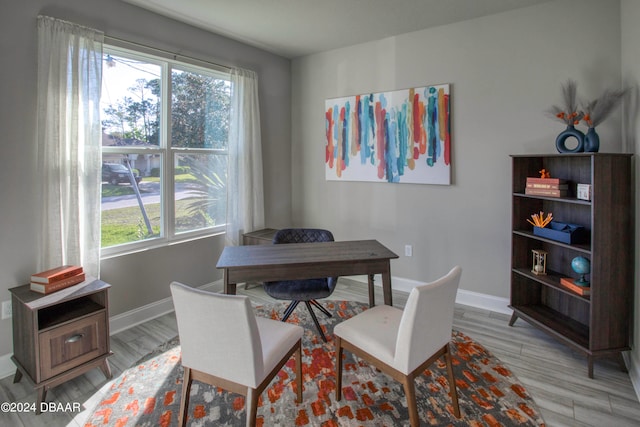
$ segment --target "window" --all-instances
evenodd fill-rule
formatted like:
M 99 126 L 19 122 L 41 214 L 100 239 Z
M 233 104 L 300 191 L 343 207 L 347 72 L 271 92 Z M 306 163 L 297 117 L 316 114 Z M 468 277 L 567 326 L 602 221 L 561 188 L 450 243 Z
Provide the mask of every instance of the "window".
M 227 144 L 230 101 L 230 83 L 228 73 L 121 49 L 105 46 L 101 102 L 102 140 L 102 181 L 101 228 L 103 253 L 115 252 L 207 234 L 220 230 L 225 223 L 226 205 Z

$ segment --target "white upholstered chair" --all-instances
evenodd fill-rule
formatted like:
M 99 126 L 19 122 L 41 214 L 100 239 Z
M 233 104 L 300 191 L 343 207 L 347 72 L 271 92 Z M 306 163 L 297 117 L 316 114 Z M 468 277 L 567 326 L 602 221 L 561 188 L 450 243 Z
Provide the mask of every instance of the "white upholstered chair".
M 211 384 L 232 392 L 246 396 L 247 426 L 255 426 L 258 398 L 284 364 L 295 354 L 297 403 L 302 401 L 301 348 L 302 327 L 255 316 L 247 296 L 218 294 L 195 289 L 174 281 L 170 286 L 174 304 L 181 347 L 184 376 L 179 422 L 181 426 L 186 425 L 191 384 L 194 380 Z
M 404 310 L 385 305 L 373 307 L 335 326 L 334 330 L 336 350 L 336 372 L 337 376 L 336 399 L 341 401 L 342 373 L 342 354 L 345 349 L 360 357 L 403 384 L 412 427 L 418 427 L 420 423 L 416 403 L 414 378 L 419 375 L 438 358 L 445 356 L 450 392 L 455 416 L 459 418 L 460 413 L 449 347 L 452 332 L 454 305 L 462 268 L 456 266 L 445 276 L 431 283 L 418 286 L 411 291 Z

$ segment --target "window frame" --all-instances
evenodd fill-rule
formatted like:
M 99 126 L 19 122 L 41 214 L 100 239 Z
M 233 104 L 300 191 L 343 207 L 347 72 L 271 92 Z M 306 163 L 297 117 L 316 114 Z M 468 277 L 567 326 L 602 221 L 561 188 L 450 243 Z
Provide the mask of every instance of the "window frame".
M 118 41 L 103 44 L 103 55 L 110 54 L 148 62 L 161 67 L 161 83 L 159 141 L 158 147 L 133 147 L 121 146 L 115 147 L 101 146 L 101 154 L 120 154 L 157 155 L 161 157 L 160 175 L 161 179 L 160 194 L 161 217 L 160 226 L 160 236 L 101 248 L 101 259 L 171 245 L 220 234 L 225 232 L 225 223 L 193 230 L 176 232 L 175 215 L 175 173 L 175 159 L 178 154 L 191 155 L 195 154 L 218 155 L 228 155 L 228 144 L 225 149 L 215 148 L 195 148 L 173 147 L 171 143 L 171 101 L 172 95 L 171 74 L 173 69 L 202 74 L 231 82 L 230 69 L 183 56 L 178 61 L 177 56 L 153 49 L 137 46 L 131 47 L 125 42 Z

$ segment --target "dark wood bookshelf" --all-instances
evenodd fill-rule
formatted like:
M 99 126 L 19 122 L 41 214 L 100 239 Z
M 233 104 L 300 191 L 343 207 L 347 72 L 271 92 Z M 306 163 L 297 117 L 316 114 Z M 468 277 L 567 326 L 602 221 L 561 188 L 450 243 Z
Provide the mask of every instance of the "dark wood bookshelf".
M 510 323 L 511 327 L 519 317 L 587 356 L 588 377 L 593 378 L 594 358 L 615 356 L 624 368 L 622 352 L 630 349 L 633 306 L 634 251 L 633 190 L 631 154 L 582 153 L 578 154 L 512 155 L 512 219 L 511 292 L 510 307 L 514 310 Z M 555 221 L 581 225 L 586 231 L 584 241 L 569 244 L 536 235 L 527 220 L 531 214 L 541 212 L 552 212 Z M 524 194 L 527 177 L 538 177 L 541 169 L 549 171 L 552 177 L 564 179 L 569 185 L 567 197 L 553 197 Z M 590 295 L 581 296 L 560 284 L 561 277 L 579 277 L 571 268 L 571 260 L 578 256 L 590 259 L 591 271 L 587 276 L 590 282 Z M 534 249 L 547 251 L 547 275 L 537 275 L 532 272 L 532 253 Z M 576 199 L 577 183 L 591 184 L 591 200 Z

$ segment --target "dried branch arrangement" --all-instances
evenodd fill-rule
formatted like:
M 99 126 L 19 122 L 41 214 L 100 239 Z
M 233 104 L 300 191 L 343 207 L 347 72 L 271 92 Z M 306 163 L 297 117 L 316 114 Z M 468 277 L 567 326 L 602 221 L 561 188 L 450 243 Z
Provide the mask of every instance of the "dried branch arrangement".
M 618 105 L 628 91 L 626 88 L 622 90 L 606 90 L 600 97 L 588 102 L 583 102 L 582 107 L 584 111 L 584 121 L 588 127 L 595 127 L 602 123 Z
M 563 98 L 563 106 L 554 105 L 546 112 L 554 118 L 558 119 L 567 125 L 578 125 L 584 114 L 578 110 L 577 93 L 577 83 L 570 79 L 562 86 Z
M 545 112 L 553 119 L 559 120 L 569 126 L 578 125 L 582 119 L 588 127 L 596 127 L 606 119 L 615 109 L 619 104 L 624 96 L 629 92 L 629 89 L 615 90 L 607 90 L 599 97 L 590 101 L 580 101 L 580 106 L 578 105 L 577 96 L 577 83 L 573 80 L 569 79 L 566 83 L 562 85 L 563 105 L 554 105 Z

